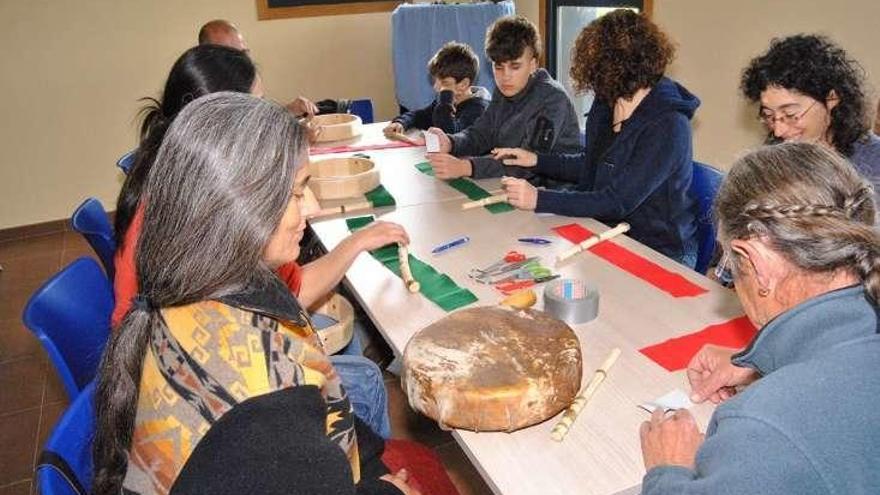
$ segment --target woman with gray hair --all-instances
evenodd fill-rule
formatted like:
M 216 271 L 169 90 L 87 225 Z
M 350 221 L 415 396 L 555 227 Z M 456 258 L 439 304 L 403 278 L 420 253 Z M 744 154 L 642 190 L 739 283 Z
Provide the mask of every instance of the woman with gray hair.
M 875 214 L 872 188 L 843 157 L 822 146 L 802 143 L 787 143 L 760 149 L 739 160 L 732 168 L 716 199 L 715 210 L 722 244 L 732 269 L 736 290 L 748 317 L 761 330 L 744 350 L 704 347 L 688 366 L 694 401 L 711 400 L 719 404 L 703 438 L 689 412 L 681 409 L 669 417 L 658 411 L 641 428 L 642 449 L 647 472 L 643 481 L 642 494 L 858 494 L 877 493 L 880 475 L 875 465 L 880 453 L 880 390 L 878 316 L 880 293 L 880 239 L 873 226 Z
M 146 183 L 143 229 L 137 247 L 138 294 L 119 331 L 113 333 L 101 362 L 96 391 L 97 430 L 94 441 L 95 494 L 142 493 L 415 493 L 406 482 L 406 472 L 390 475 L 379 459 L 384 442 L 356 418 L 339 378 L 311 327 L 307 314 L 273 270 L 297 257 L 307 214 L 302 203 L 308 177 L 306 132 L 283 107 L 245 94 L 224 92 L 204 96 L 187 105 L 168 129 Z

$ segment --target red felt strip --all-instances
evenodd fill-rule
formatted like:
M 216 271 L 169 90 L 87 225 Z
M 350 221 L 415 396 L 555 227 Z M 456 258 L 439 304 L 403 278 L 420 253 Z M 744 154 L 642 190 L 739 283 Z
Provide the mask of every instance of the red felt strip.
M 409 147 L 417 146 L 416 145 L 406 142 L 397 141 L 385 143 L 368 145 L 354 146 L 317 147 L 311 147 L 310 154 L 314 155 L 323 154 L 341 153 L 346 152 L 354 152 L 376 150 Z
M 751 342 L 757 331 L 745 315 L 722 323 L 708 326 L 701 330 L 681 337 L 675 338 L 641 349 L 640 352 L 650 359 L 669 371 L 674 371 L 685 369 L 692 358 L 704 345 L 711 344 L 734 348 L 741 348 Z
M 596 245 L 588 250 L 594 254 L 675 297 L 693 297 L 708 292 L 708 290 L 695 284 L 679 274 L 668 270 L 637 254 L 611 241 L 606 241 Z M 554 231 L 562 237 L 574 243 L 579 243 L 592 236 L 593 232 L 578 224 L 568 224 L 552 228 Z

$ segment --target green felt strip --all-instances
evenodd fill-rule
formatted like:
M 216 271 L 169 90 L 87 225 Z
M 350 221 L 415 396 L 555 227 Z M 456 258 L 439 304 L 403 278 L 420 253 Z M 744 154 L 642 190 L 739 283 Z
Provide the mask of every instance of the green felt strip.
M 372 190 L 365 193 L 365 198 L 372 203 L 373 207 L 378 207 L 393 206 L 397 204 L 394 198 L 386 188 L 381 184 Z
M 457 178 L 446 182 L 452 187 L 465 195 L 471 200 L 478 200 L 491 196 L 491 193 L 487 191 L 475 183 L 465 178 Z M 489 211 L 494 214 L 510 211 L 516 209 L 508 203 L 503 203 L 496 203 L 484 207 Z M 433 169 L 429 162 L 423 162 L 415 165 L 418 171 L 430 176 L 434 176 Z
M 410 267 L 413 277 L 420 285 L 420 293 L 446 311 L 450 311 L 477 301 L 477 297 L 471 292 L 458 286 L 449 276 L 438 272 L 432 267 L 410 254 L 409 259 Z M 371 251 L 371 255 L 398 276 L 401 276 L 397 244 L 391 244 Z M 350 231 L 354 232 L 366 226 L 375 219 L 372 215 L 346 219 L 346 223 Z
M 422 162 L 415 165 L 416 169 L 425 174 L 429 176 L 434 176 L 433 168 L 429 162 Z

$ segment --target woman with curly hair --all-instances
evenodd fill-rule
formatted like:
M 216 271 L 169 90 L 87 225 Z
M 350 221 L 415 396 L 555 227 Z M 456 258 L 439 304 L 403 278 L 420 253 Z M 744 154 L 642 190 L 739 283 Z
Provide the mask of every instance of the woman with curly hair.
M 741 90 L 750 101 L 760 104 L 758 117 L 768 129 L 767 142 L 798 141 L 817 142 L 833 148 L 850 160 L 859 172 L 873 183 L 876 189 L 880 189 L 880 139 L 870 129 L 868 107 L 863 86 L 864 69 L 841 48 L 824 36 L 799 34 L 780 39 L 774 39 L 766 53 L 753 59 L 741 75 Z
M 571 75 L 579 92 L 593 90 L 596 96 L 586 123 L 587 149 L 572 155 L 537 154 L 518 148 L 497 148 L 492 152 L 507 165 L 534 167 L 537 173 L 548 177 L 578 183 L 574 190 L 538 190 L 522 179 L 506 178 L 503 183 L 511 203 L 521 209 L 575 216 L 590 216 L 606 223 L 625 221 L 631 224 L 630 236 L 687 266 L 693 267 L 696 261 L 695 206 L 688 194 L 692 173 L 692 145 L 690 121 L 700 101 L 683 86 L 663 76 L 675 50 L 667 36 L 646 17 L 627 10 L 616 10 L 594 21 L 581 32 L 572 51 Z

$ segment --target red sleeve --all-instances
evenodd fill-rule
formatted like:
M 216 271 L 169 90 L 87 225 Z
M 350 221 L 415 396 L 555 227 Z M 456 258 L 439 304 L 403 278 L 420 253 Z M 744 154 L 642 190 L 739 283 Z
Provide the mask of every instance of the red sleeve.
M 135 261 L 135 254 L 140 233 L 142 228 L 144 213 L 144 206 L 140 204 L 127 230 L 122 244 L 117 250 L 114 257 L 115 273 L 114 283 L 115 305 L 111 320 L 112 328 L 117 329 L 131 305 L 131 299 L 138 293 L 138 285 Z
M 285 283 L 292 293 L 297 296 L 299 295 L 302 283 L 302 268 L 294 261 L 281 266 L 276 271 L 278 275 Z

